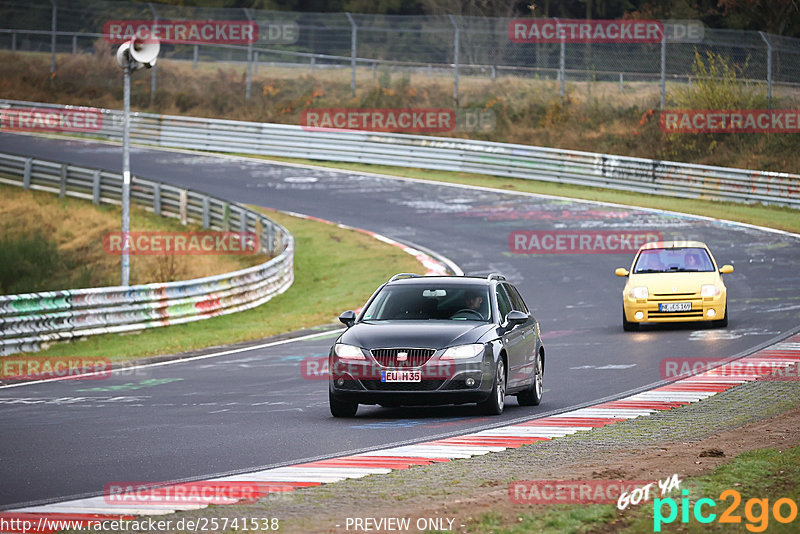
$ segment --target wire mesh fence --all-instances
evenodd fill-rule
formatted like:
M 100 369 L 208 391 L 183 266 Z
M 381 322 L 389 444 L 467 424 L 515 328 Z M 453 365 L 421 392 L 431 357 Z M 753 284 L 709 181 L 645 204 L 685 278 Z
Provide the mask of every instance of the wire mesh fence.
M 660 87 L 663 107 L 669 84 L 691 84 L 696 75 L 692 67 L 696 54 L 704 58 L 709 51 L 729 59 L 740 82 L 764 87 L 769 99 L 782 88 L 800 88 L 800 39 L 755 32 L 701 28 L 701 35 L 674 36 L 665 30 L 661 42 L 515 42 L 511 34 L 513 19 L 454 16 L 415 16 L 284 12 L 237 8 L 210 8 L 127 2 L 68 0 L 0 0 L 0 49 L 51 53 L 51 70 L 57 70 L 56 54 L 90 52 L 98 46 L 117 46 L 103 41 L 105 25 L 113 21 L 248 21 L 257 26 L 257 40 L 244 44 L 221 43 L 206 39 L 196 42 L 163 42 L 159 58 L 199 63 L 232 62 L 247 68 L 249 96 L 250 75 L 267 66 L 309 69 L 340 69 L 348 72 L 353 90 L 377 78 L 381 69 L 404 70 L 420 75 L 452 78 L 457 102 L 459 77 L 496 78 L 506 76 L 556 81 L 555 89 L 563 93 L 566 82 L 606 84 L 600 96 L 608 98 L 625 89 L 627 83 L 644 82 Z

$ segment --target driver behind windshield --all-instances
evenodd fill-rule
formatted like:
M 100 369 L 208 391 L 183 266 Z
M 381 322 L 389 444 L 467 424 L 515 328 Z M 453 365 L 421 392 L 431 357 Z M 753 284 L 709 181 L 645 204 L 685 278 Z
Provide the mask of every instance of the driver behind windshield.
M 485 297 L 481 292 L 475 291 L 467 291 L 465 297 L 465 309 L 474 310 L 481 318 L 485 320 L 486 318 L 485 314 L 483 313 L 482 306 Z

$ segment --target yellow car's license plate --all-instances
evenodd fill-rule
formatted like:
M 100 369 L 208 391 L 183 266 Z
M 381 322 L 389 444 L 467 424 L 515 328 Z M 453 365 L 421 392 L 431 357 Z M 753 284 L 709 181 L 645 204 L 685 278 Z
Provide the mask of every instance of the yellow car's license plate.
M 691 302 L 676 302 L 672 303 L 659 303 L 659 312 L 678 312 L 691 311 L 692 307 Z

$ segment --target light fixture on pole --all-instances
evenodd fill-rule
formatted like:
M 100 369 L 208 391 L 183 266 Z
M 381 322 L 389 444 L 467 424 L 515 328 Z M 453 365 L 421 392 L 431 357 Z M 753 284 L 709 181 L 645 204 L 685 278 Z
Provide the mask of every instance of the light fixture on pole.
M 117 61 L 123 70 L 124 89 L 123 94 L 124 107 L 123 122 L 123 159 L 122 172 L 123 176 L 122 193 L 122 243 L 121 266 L 121 286 L 128 286 L 130 269 L 129 254 L 129 231 L 130 185 L 131 181 L 130 170 L 130 141 L 129 137 L 130 123 L 130 72 L 145 67 L 150 68 L 155 65 L 160 48 L 160 43 L 156 40 L 150 40 L 144 41 L 136 37 L 120 45 L 116 55 Z

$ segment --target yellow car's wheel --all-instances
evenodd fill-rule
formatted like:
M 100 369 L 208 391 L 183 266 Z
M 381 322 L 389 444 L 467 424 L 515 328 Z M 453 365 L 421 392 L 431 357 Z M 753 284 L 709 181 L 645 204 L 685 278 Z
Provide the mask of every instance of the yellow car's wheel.
M 639 331 L 639 324 L 634 322 L 630 322 L 626 319 L 624 307 L 623 306 L 622 315 L 622 322 L 624 331 Z
M 728 326 L 729 319 L 729 315 L 727 303 L 726 301 L 725 308 L 725 313 L 723 319 L 716 321 L 712 321 L 712 326 L 717 327 L 723 328 Z

